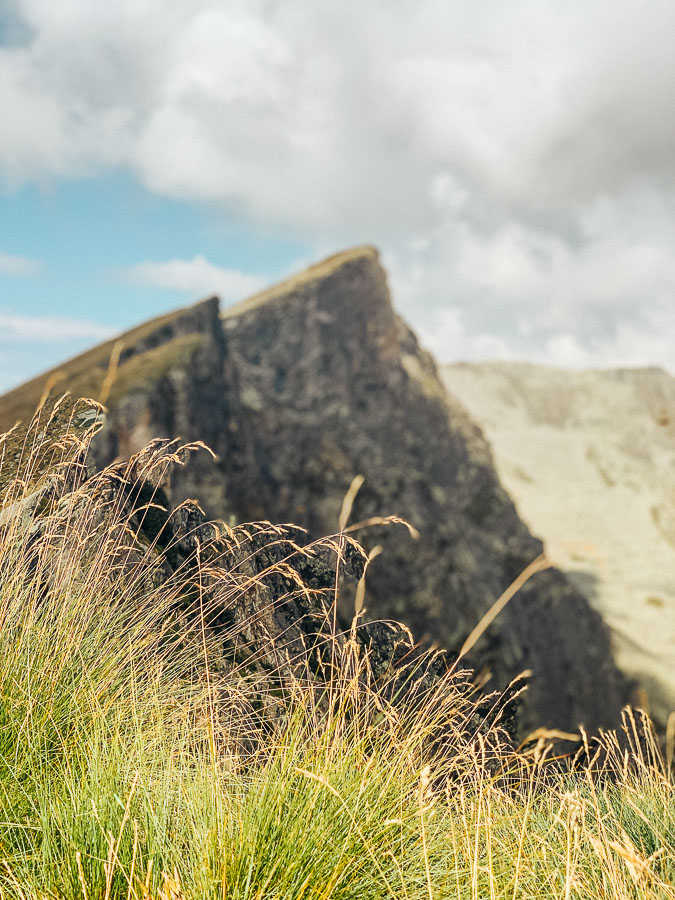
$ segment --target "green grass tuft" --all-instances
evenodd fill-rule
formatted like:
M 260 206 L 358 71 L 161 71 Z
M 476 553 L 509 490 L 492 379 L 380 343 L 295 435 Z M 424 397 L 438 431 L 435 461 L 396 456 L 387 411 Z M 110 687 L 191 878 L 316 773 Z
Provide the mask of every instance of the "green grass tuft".
M 139 548 L 129 518 L 105 489 L 105 479 L 84 480 L 77 464 L 93 430 L 45 448 L 51 439 L 37 423 L 18 469 L 30 474 L 32 458 L 52 460 L 44 477 L 62 485 L 22 516 L 29 477 L 18 483 L 5 469 L 0 524 L 0 897 L 72 900 L 214 898 L 252 900 L 506 898 L 675 898 L 675 807 L 672 784 L 656 754 L 623 754 L 609 736 L 604 743 L 615 760 L 613 779 L 599 777 L 590 767 L 563 774 L 547 763 L 544 743 L 527 756 L 504 749 L 500 767 L 485 764 L 486 738 L 469 740 L 458 725 L 467 701 L 453 696 L 450 683 L 413 709 L 391 704 L 367 682 L 367 661 L 353 647 L 340 661 L 328 689 L 332 701 L 292 679 L 280 688 L 285 728 L 259 728 L 248 750 L 230 736 L 240 733 L 243 681 L 217 666 L 216 649 L 205 631 L 185 629 L 176 611 L 177 586 L 152 576 L 159 559 L 151 546 Z M 450 754 L 431 741 L 440 728 L 452 736 Z

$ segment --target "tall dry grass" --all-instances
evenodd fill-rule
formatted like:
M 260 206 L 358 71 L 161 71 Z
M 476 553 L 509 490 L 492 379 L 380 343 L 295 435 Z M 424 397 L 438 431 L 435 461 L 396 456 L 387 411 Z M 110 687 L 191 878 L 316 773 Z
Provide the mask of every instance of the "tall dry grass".
M 675 898 L 675 807 L 671 781 L 643 717 L 627 713 L 624 742 L 609 734 L 591 746 L 576 769 L 553 764 L 550 734 L 518 752 L 507 746 L 497 724 L 476 729 L 478 702 L 459 673 L 424 681 L 420 659 L 382 687 L 352 632 L 339 640 L 328 608 L 326 681 L 293 665 L 269 681 L 239 664 L 226 666 L 196 566 L 167 579 L 159 540 L 138 529 L 144 513 L 114 490 L 120 468 L 91 477 L 85 469 L 86 451 L 97 425 L 95 408 L 64 402 L 54 410 L 43 408 L 25 433 L 14 432 L 0 444 L 0 893 L 11 898 L 236 898 L 240 900 L 294 900 L 302 898 L 610 898 Z M 146 483 L 158 485 L 167 467 L 182 458 L 154 447 L 134 470 Z M 346 513 L 331 547 L 339 555 L 349 539 Z M 190 580 L 191 608 L 186 610 L 182 577 Z M 260 700 L 268 689 L 276 718 Z M 151 496 L 142 500 L 149 515 L 157 499 Z M 288 559 L 278 563 L 288 575 Z

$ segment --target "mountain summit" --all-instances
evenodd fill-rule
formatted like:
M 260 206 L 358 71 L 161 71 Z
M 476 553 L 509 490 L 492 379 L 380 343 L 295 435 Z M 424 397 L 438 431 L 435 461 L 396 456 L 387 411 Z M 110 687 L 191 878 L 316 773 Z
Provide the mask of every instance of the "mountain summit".
M 43 394 L 51 388 L 102 399 L 108 407 L 107 423 L 95 442 L 96 463 L 101 465 L 139 450 L 150 438 L 161 436 L 204 441 L 216 452 L 216 461 L 204 453 L 174 475 L 170 490 L 172 503 L 196 496 L 209 515 L 239 522 L 263 518 L 297 523 L 314 537 L 337 531 L 342 500 L 356 474 L 366 478 L 354 501 L 351 522 L 396 514 L 411 523 L 421 536 L 415 541 L 404 526 L 377 527 L 358 534 L 367 546 L 382 545 L 383 552 L 368 569 L 367 615 L 396 618 L 408 625 L 419 640 L 457 650 L 490 606 L 543 548 L 527 529 L 496 475 L 489 446 L 466 412 L 443 388 L 433 361 L 393 310 L 385 274 L 373 247 L 360 247 L 332 257 L 238 305 L 220 311 L 216 297 L 149 322 L 74 359 L 0 398 L 0 429 L 29 416 Z M 544 725 L 570 729 L 583 722 L 589 729 L 616 723 L 626 688 L 613 660 L 606 626 L 581 593 L 557 570 L 536 574 L 505 608 L 472 652 L 471 660 L 491 687 L 498 687 L 527 668 L 534 673 L 522 710 L 522 728 Z M 340 612 L 347 623 L 353 610 L 344 607 Z

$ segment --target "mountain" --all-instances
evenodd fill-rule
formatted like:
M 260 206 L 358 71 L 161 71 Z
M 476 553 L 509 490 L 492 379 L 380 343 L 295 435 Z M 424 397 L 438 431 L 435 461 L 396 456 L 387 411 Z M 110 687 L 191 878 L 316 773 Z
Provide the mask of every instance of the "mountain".
M 97 464 L 135 453 L 153 436 L 205 441 L 217 455 L 215 461 L 206 453 L 173 474 L 169 492 L 172 503 L 196 496 L 208 514 L 233 522 L 265 519 L 299 524 L 314 537 L 336 532 L 343 498 L 356 474 L 366 478 L 352 505 L 352 523 L 392 514 L 408 520 L 420 534 L 416 541 L 402 525 L 379 526 L 358 533 L 367 548 L 380 544 L 384 551 L 369 567 L 366 606 L 370 617 L 393 617 L 408 625 L 419 640 L 456 650 L 502 592 L 542 550 L 542 544 L 529 533 L 496 475 L 489 446 L 460 404 L 446 394 L 433 361 L 392 308 L 386 277 L 374 248 L 362 247 L 333 256 L 291 279 L 222 312 L 215 297 L 147 323 L 0 397 L 0 429 L 28 416 L 46 390 L 66 389 L 107 402 L 107 423 L 95 441 Z M 527 668 L 534 673 L 521 713 L 521 729 L 546 725 L 570 729 L 582 722 L 591 729 L 616 723 L 627 689 L 611 655 L 608 632 L 599 614 L 563 574 L 550 569 L 534 576 L 506 607 L 468 657 L 490 688 L 501 686 Z M 345 624 L 353 611 L 346 600 L 340 612 Z
M 443 382 L 481 426 L 494 451 L 497 470 L 528 526 L 544 539 L 554 559 L 603 616 L 610 627 L 619 665 L 642 685 L 655 718 L 663 723 L 675 706 L 675 436 L 675 378 L 656 368 L 572 372 L 528 364 L 503 362 L 443 366 Z

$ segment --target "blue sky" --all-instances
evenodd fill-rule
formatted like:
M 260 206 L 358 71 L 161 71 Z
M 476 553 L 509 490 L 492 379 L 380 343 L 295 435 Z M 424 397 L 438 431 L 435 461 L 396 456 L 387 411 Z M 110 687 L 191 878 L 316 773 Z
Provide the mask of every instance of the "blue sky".
M 440 360 L 514 358 L 571 367 L 657 365 L 675 368 L 675 58 L 672 53 L 675 7 L 670 0 L 522 0 L 452 0 L 317 0 L 311 4 L 271 0 L 121 0 L 109 5 L 77 0 L 0 0 L 0 392 L 117 331 L 215 292 L 228 304 L 333 251 L 366 241 L 380 247 L 397 307 Z
M 225 303 L 234 301 L 284 275 L 308 258 L 309 248 L 296 241 L 236 222 L 207 207 L 164 198 L 149 192 L 124 172 L 106 177 L 67 180 L 43 189 L 33 183 L 3 195 L 0 223 L 0 328 L 0 389 L 14 385 L 101 340 L 143 320 L 217 292 Z M 164 280 L 138 269 L 159 259 L 164 269 L 173 261 L 182 261 L 188 269 L 185 287 L 175 271 Z

